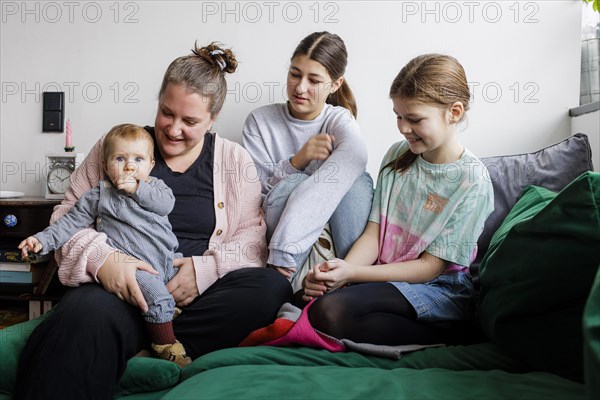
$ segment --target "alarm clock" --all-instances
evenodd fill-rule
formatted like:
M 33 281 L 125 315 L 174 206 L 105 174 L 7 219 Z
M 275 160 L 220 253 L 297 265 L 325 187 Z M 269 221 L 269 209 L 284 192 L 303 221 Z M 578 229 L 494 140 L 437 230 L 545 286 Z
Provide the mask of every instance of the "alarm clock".
M 83 153 L 65 152 L 60 153 L 46 153 L 46 160 L 45 187 L 44 191 L 46 199 L 64 199 L 66 191 L 70 185 L 70 179 L 71 175 L 77 166 L 83 161 L 84 155 Z

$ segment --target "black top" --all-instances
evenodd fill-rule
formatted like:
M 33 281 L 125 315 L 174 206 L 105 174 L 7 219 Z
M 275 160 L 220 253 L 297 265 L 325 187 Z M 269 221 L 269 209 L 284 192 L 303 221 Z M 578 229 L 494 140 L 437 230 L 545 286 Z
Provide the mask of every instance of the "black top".
M 206 132 L 201 153 L 194 163 L 183 173 L 172 171 L 165 162 L 158 148 L 154 128 L 146 126 L 145 129 L 153 136 L 155 148 L 154 153 L 156 163 L 150 175 L 163 180 L 173 191 L 175 198 L 174 210 L 169 215 L 169 220 L 179 243 L 177 251 L 182 253 L 184 257 L 201 256 L 208 248 L 210 238 L 215 228 L 216 222 L 214 208 L 213 173 L 214 149 L 214 134 Z

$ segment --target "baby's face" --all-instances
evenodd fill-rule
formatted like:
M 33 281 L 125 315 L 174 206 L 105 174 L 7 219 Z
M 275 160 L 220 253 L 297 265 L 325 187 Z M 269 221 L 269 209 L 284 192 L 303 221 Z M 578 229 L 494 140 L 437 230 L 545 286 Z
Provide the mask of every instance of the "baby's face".
M 154 161 L 151 152 L 149 144 L 143 140 L 132 141 L 116 139 L 112 145 L 111 150 L 105 165 L 106 172 L 115 186 L 117 181 L 120 177 L 124 177 L 128 180 L 145 181 L 147 180 L 154 165 Z

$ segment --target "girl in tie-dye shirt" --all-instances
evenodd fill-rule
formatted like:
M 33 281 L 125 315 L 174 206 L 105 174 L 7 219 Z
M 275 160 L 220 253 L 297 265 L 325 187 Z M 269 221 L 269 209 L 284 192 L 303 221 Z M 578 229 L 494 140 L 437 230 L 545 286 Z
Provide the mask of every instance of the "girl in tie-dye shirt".
M 315 328 L 334 337 L 350 339 L 356 342 L 396 345 L 415 343 L 424 344 L 450 340 L 440 326 L 452 321 L 472 318 L 474 290 L 468 268 L 476 253 L 476 243 L 487 217 L 493 211 L 493 191 L 488 172 L 482 162 L 458 141 L 458 127 L 469 107 L 470 93 L 465 73 L 459 62 L 451 56 L 428 54 L 413 59 L 400 72 L 393 82 L 390 92 L 399 131 L 406 140 L 392 145 L 382 162 L 368 225 L 345 259 L 330 261 L 313 268 L 304 281 L 304 300 L 316 299 L 308 313 L 311 322 Z

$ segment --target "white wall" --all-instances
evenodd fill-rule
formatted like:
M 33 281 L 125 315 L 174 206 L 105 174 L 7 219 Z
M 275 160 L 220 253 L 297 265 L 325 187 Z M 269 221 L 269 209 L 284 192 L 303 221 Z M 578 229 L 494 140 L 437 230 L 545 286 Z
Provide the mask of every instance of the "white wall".
M 579 132 L 587 134 L 589 139 L 592 152 L 592 160 L 594 167 L 594 171 L 600 172 L 600 110 L 596 110 L 596 111 L 571 118 L 571 134 L 579 133 Z
M 62 150 L 65 134 L 41 133 L 42 115 L 41 91 L 59 89 L 66 92 L 66 115 L 72 122 L 76 150 L 87 152 L 99 136 L 115 124 L 126 121 L 142 124 L 153 124 L 158 87 L 167 64 L 176 57 L 188 53 L 195 39 L 204 44 L 216 39 L 234 48 L 241 63 L 238 71 L 229 78 L 230 93 L 215 130 L 228 139 L 241 140 L 240 129 L 248 112 L 264 103 L 284 101 L 284 86 L 289 57 L 300 39 L 317 29 L 335 32 L 345 40 L 350 55 L 346 77 L 357 97 L 360 123 L 369 154 L 369 172 L 376 172 L 382 157 L 390 144 L 400 139 L 387 94 L 390 83 L 403 65 L 411 58 L 425 52 L 451 53 L 462 62 L 473 88 L 473 104 L 463 142 L 479 156 L 532 151 L 570 135 L 568 109 L 578 104 L 579 90 L 581 1 L 400 1 L 258 2 L 142 1 L 50 2 L 1 0 L 1 61 L 0 160 L 2 167 L 0 182 L 2 190 L 19 190 L 31 195 L 42 195 L 44 152 Z

